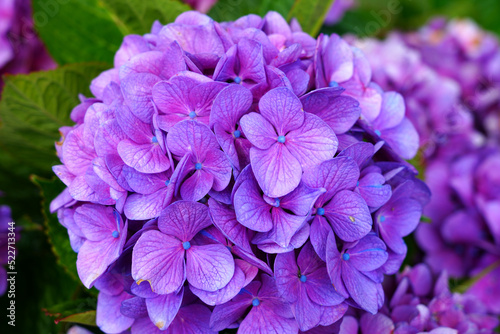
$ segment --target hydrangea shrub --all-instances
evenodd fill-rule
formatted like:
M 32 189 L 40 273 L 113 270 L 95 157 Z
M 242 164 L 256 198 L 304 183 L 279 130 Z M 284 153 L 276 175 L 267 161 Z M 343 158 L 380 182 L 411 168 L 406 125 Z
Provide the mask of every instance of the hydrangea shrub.
M 416 170 L 402 159 L 411 159 L 418 150 L 418 133 L 406 116 L 403 96 L 393 91 L 385 91 L 371 81 L 371 68 L 363 53 L 336 35 L 314 38 L 302 32 L 296 20 L 289 25 L 278 13 L 270 12 L 263 18 L 251 14 L 232 22 L 218 23 L 203 14 L 188 11 L 166 26 L 155 23 L 150 34 L 126 36 L 115 57 L 114 67 L 95 78 L 90 86 L 94 97 L 84 98 L 71 114 L 74 126 L 61 128 L 62 139 L 55 145 L 62 164 L 54 167 L 54 172 L 68 187 L 50 204 L 67 230 L 73 249 L 78 252 L 77 271 L 84 285 L 99 289 L 96 324 L 106 333 L 117 333 L 130 329 L 133 334 L 168 332 L 216 333 L 227 328 L 238 328 L 238 333 L 299 333 L 338 322 L 350 306 L 375 314 L 384 302 L 383 275 L 397 273 L 408 250 L 402 238 L 415 230 L 430 193 L 425 184 L 416 177 Z

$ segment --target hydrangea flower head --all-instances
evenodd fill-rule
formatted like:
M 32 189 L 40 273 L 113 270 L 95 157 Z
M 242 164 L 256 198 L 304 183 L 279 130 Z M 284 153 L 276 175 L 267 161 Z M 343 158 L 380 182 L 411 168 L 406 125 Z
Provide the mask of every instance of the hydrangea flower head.
M 71 114 L 75 126 L 61 128 L 62 140 L 55 146 L 62 164 L 53 169 L 68 188 L 51 203 L 68 232 L 73 249 L 79 253 L 78 271 L 85 284 L 99 289 L 97 324 L 106 334 L 130 330 L 132 334 L 168 332 L 214 333 L 236 327 L 239 333 L 296 333 L 330 325 L 343 317 L 349 305 L 375 313 L 385 298 L 380 286 L 385 274 L 395 274 L 407 253 L 401 238 L 412 231 L 429 193 L 411 166 L 402 160 L 415 154 L 418 138 L 407 126 L 400 94 L 386 92 L 370 83 L 370 70 L 362 53 L 337 36 L 322 36 L 316 40 L 301 31 L 296 23 L 291 26 L 278 14 L 272 11 L 263 18 L 251 14 L 234 22 L 218 23 L 197 12 L 185 12 L 169 25 L 154 24 L 150 34 L 126 36 L 115 56 L 115 66 L 92 80 L 93 98 L 83 98 Z

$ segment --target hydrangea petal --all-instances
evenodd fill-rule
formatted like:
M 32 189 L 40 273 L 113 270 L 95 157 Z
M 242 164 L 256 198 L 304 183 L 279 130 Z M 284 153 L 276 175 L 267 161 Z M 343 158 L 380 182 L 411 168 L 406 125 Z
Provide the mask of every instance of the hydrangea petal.
M 231 242 L 248 252 L 252 251 L 250 246 L 246 228 L 238 222 L 235 211 L 233 210 L 227 205 L 218 202 L 211 197 L 208 202 L 209 206 L 210 215 L 214 224 Z
M 138 144 L 130 140 L 122 140 L 118 146 L 118 152 L 120 156 L 126 164 L 140 172 L 147 173 L 158 173 L 166 171 L 170 168 L 170 161 L 158 143 Z
M 178 292 L 174 292 L 170 294 L 160 295 L 154 298 L 146 299 L 146 305 L 148 314 L 151 320 L 155 325 L 155 326 L 161 330 L 168 328 L 180 309 L 184 293 L 184 289 L 183 288 Z
M 299 185 L 302 173 L 302 169 L 299 162 L 284 145 L 279 144 L 275 144 L 267 150 L 262 150 L 252 147 L 250 151 L 250 158 L 253 172 L 260 186 L 265 194 L 270 197 L 280 197 L 289 193 Z
M 370 234 L 360 240 L 357 244 L 347 250 L 350 256 L 349 261 L 352 265 L 354 267 L 360 271 L 371 271 L 376 269 L 383 265 L 386 261 L 388 257 L 386 250 L 386 246 L 383 241 L 374 235 Z
M 133 278 L 140 283 L 140 281 L 149 281 L 153 291 L 159 294 L 168 294 L 177 291 L 182 285 L 186 277 L 184 258 L 184 251 L 179 240 L 155 230 L 143 233 L 137 242 L 133 249 L 132 260 L 132 269 L 131 273 Z
M 285 145 L 290 152 L 300 163 L 303 169 L 312 167 L 326 160 L 333 158 L 338 146 L 338 141 L 334 132 L 325 122 L 315 115 L 309 113 L 305 113 L 303 125 L 297 129 L 290 131 L 286 136 L 286 141 Z
M 273 127 L 273 125 L 260 114 L 253 112 L 243 116 L 240 121 L 241 126 L 245 135 L 252 144 L 258 148 L 263 150 L 267 149 L 277 142 L 278 135 Z
M 187 201 L 178 201 L 168 206 L 164 211 L 163 211 L 158 220 L 158 227 L 162 232 L 176 237 L 182 241 L 189 241 L 201 230 L 211 225 L 211 221 L 209 215 L 208 208 L 204 205 L 200 203 Z
M 301 97 L 301 101 L 304 107 L 304 111 L 310 113 L 314 114 L 322 119 L 327 124 L 331 127 L 336 134 L 341 134 L 347 132 L 359 118 L 361 111 L 359 107 L 359 103 L 351 97 L 339 95 L 343 92 L 343 88 L 321 88 L 313 91 Z
M 234 275 L 235 267 L 234 261 L 232 255 L 226 247 L 220 244 L 209 244 L 211 245 L 193 246 L 187 250 L 187 281 L 196 288 L 207 291 L 216 291 L 226 286 Z
M 244 286 L 245 282 L 245 274 L 241 268 L 237 264 L 235 267 L 234 275 L 226 286 L 221 289 L 211 292 L 205 291 L 207 290 L 198 289 L 192 286 L 190 288 L 192 292 L 202 300 L 205 304 L 213 306 L 222 304 L 227 302 L 237 295 Z
M 342 275 L 345 286 L 351 298 L 363 309 L 372 314 L 376 314 L 378 310 L 377 291 L 376 283 L 349 265 L 343 264 L 342 267 Z
M 96 317 L 96 324 L 102 331 L 112 333 L 119 333 L 129 328 L 135 320 L 121 314 L 120 307 L 123 300 L 133 297 L 124 291 L 117 295 L 110 295 L 101 292 L 98 297 Z
M 329 221 L 337 235 L 344 241 L 355 241 L 366 235 L 371 229 L 372 223 L 372 219 L 366 204 L 359 194 L 347 190 L 343 190 L 336 194 L 333 198 L 330 203 L 325 206 L 325 216 Z
M 283 87 L 273 89 L 264 95 L 259 102 L 259 108 L 262 116 L 270 122 L 275 128 L 279 136 L 280 135 L 284 135 L 288 132 L 296 129 L 302 125 L 304 121 L 304 112 L 302 109 L 302 105 L 300 101 L 290 89 Z

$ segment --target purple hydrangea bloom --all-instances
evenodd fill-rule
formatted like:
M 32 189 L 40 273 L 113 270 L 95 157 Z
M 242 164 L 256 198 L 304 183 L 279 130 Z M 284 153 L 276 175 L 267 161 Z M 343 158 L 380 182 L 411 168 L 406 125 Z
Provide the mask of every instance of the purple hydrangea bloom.
M 100 74 L 91 84 L 92 98 L 80 97 L 81 103 L 70 114 L 76 125 L 61 128 L 61 139 L 55 147 L 62 164 L 52 168 L 67 187 L 50 205 L 68 231 L 73 250 L 78 253 L 77 269 L 85 285 L 98 288 L 97 325 L 106 333 L 129 331 L 133 334 L 169 332 L 212 333 L 236 327 L 239 333 L 295 333 L 331 326 L 345 315 L 347 305 L 374 313 L 383 303 L 382 280 L 398 271 L 407 252 L 402 238 L 412 231 L 429 196 L 428 188 L 416 178 L 416 171 L 402 159 L 413 156 L 419 141 L 404 115 L 404 103 L 400 95 L 371 84 L 370 69 L 362 53 L 337 36 L 320 36 L 317 40 L 301 31 L 295 20 L 290 26 L 278 13 L 270 12 L 263 18 L 253 15 L 220 24 L 198 12 L 186 12 L 165 27 L 156 21 L 150 34 L 126 36 L 115 57 L 114 67 Z
M 9 74 L 27 73 L 32 71 L 53 69 L 56 65 L 46 50 L 44 46 L 34 31 L 32 14 L 31 1 L 27 0 L 4 0 L 0 5 L 0 15 L 2 19 L 0 26 L 0 75 Z M 3 86 L 3 82 L 0 78 L 0 90 Z

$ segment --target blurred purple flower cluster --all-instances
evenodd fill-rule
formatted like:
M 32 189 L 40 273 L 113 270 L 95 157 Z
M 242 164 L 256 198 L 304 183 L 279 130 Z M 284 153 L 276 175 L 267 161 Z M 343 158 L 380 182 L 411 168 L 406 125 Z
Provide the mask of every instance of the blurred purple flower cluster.
M 278 14 L 272 11 L 263 18 L 251 15 L 221 25 L 199 12 L 181 13 L 174 23 L 163 26 L 156 22 L 148 35 L 127 35 L 115 57 L 115 66 L 92 81 L 93 98 L 84 98 L 70 115 L 77 125 L 61 128 L 62 140 L 55 145 L 62 163 L 53 170 L 68 187 L 50 205 L 68 231 L 73 249 L 78 253 L 77 269 L 84 286 L 98 288 L 97 323 L 105 333 L 118 333 L 131 328 L 132 333 L 211 333 L 237 327 L 239 333 L 295 333 L 329 325 L 342 318 L 349 305 L 374 314 L 384 304 L 383 275 L 397 273 L 408 250 L 402 238 L 415 230 L 430 192 L 423 182 L 415 178 L 415 170 L 401 158 L 411 159 L 418 150 L 418 134 L 406 116 L 401 94 L 384 91 L 371 81 L 371 69 L 364 55 L 336 35 L 320 36 L 317 40 L 302 32 L 296 20 L 290 25 Z
M 353 43 L 367 53 L 373 69 L 373 79 L 385 89 L 394 89 L 405 97 L 407 115 L 414 123 L 420 136 L 423 147 L 423 156 L 420 162 L 425 170 L 425 179 L 433 194 L 431 203 L 425 208 L 424 214 L 430 218 L 432 224 L 421 224 L 417 230 L 416 237 L 418 244 L 425 254 L 425 261 L 436 274 L 444 270 L 454 278 L 472 278 L 485 270 L 488 274 L 475 282 L 468 292 L 483 302 L 491 312 L 500 313 L 500 302 L 496 296 L 500 293 L 500 288 L 497 283 L 500 273 L 500 179 L 497 168 L 500 168 L 500 144 L 498 134 L 500 123 L 500 87 L 496 78 L 500 76 L 500 68 L 496 65 L 500 59 L 500 51 L 497 38 L 479 29 L 472 21 L 451 21 L 447 24 L 438 18 L 416 33 L 402 34 L 394 33 L 384 41 L 351 39 Z
M 37 36 L 34 30 L 31 5 L 31 0 L 2 0 L 0 4 L 0 75 L 9 74 L 27 73 L 32 71 L 52 69 L 56 67 L 56 65 L 47 52 L 44 46 Z M 3 85 L 3 81 L 0 78 L 0 91 Z
M 434 197 L 424 212 L 432 220 L 432 224 L 422 224 L 418 229 L 416 235 L 419 246 L 426 254 L 425 260 L 436 273 L 445 270 L 454 278 L 469 278 L 479 274 L 482 270 L 491 265 L 494 270 L 476 282 L 468 292 L 478 297 L 493 312 L 500 314 L 500 302 L 496 296 L 500 291 L 496 278 L 500 277 L 500 180 L 497 168 L 500 168 L 500 147 L 483 146 L 469 151 L 462 145 L 463 153 L 452 158 L 439 158 L 429 162 L 425 174 Z
M 202 13 L 207 13 L 217 2 L 217 0 L 183 0 L 185 3 L 189 5 L 194 9 Z
M 1 253 L 0 258 L 0 296 L 6 292 L 8 283 L 7 278 L 7 271 L 3 266 L 9 262 L 8 253 L 9 255 L 9 250 L 8 246 L 9 234 L 13 231 L 9 231 L 9 223 L 12 222 L 11 211 L 10 207 L 4 205 L 0 205 L 0 249 Z
M 442 143 L 458 135 L 472 135 L 474 128 L 474 121 L 469 109 L 463 105 L 461 98 L 461 87 L 455 80 L 443 76 L 423 61 L 422 54 L 406 45 L 403 34 L 393 33 L 383 41 L 372 39 L 357 40 L 354 36 L 348 36 L 347 39 L 366 54 L 373 71 L 373 81 L 380 85 L 383 89 L 396 91 L 404 96 L 406 107 L 406 115 L 415 126 L 419 134 L 421 148 L 426 158 L 433 155 Z
M 498 318 L 490 314 L 483 304 L 474 297 L 451 292 L 448 283 L 448 277 L 445 271 L 436 278 L 425 264 L 420 264 L 412 268 L 407 267 L 402 273 L 398 274 L 395 282 L 391 284 L 384 283 L 387 300 L 380 312 L 374 315 L 364 312 L 349 310 L 344 318 L 339 322 L 330 327 L 328 333 L 350 334 L 354 333 L 369 334 L 416 334 L 420 333 L 441 334 L 483 334 L 494 333 L 494 329 L 499 323 Z
M 356 6 L 357 1 L 355 0 L 334 0 L 332 5 L 325 18 L 325 24 L 330 25 L 334 24 L 340 21 L 346 12 Z
M 477 127 L 484 132 L 495 135 L 497 141 L 500 137 L 500 117 L 498 111 L 500 107 L 500 45 L 496 36 L 483 30 L 472 21 L 467 19 L 447 21 L 443 18 L 437 18 L 415 33 L 406 34 L 405 40 L 408 45 L 420 52 L 423 61 L 442 75 L 455 80 L 461 86 L 462 102 L 468 109 L 473 111 Z

